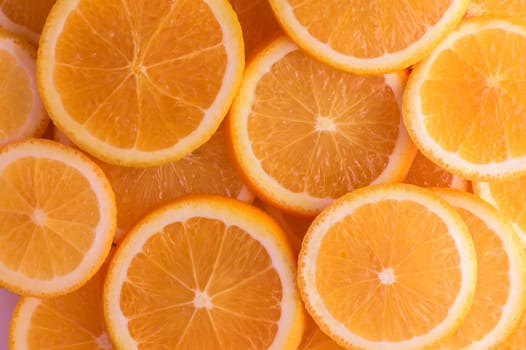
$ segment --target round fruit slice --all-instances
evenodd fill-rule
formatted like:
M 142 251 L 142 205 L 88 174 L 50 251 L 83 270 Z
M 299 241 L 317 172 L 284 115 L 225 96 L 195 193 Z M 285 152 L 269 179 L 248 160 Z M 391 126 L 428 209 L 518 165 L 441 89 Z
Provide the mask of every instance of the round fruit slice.
M 424 187 L 446 187 L 464 190 L 467 190 L 469 183 L 470 182 L 457 175 L 453 174 L 442 168 L 425 156 L 420 152 L 417 153 L 413 161 L 404 181 L 406 183 L 412 184 Z
M 470 17 L 486 15 L 499 16 L 510 16 L 515 18 L 519 18 L 526 19 L 526 1 L 522 0 L 471 0 L 466 13 L 466 17 Z
M 462 191 L 443 188 L 436 191 L 440 196 L 457 209 L 467 225 L 475 245 L 478 267 L 477 284 L 472 306 L 466 318 L 460 327 L 452 335 L 442 342 L 440 349 L 492 349 L 504 341 L 517 326 L 526 307 L 526 256 L 518 236 L 508 221 L 501 216 L 495 208 L 474 195 Z
M 327 335 L 323 333 L 311 317 L 307 317 L 306 327 L 303 336 L 302 341 L 300 345 L 296 350 L 346 350 L 339 345 Z
M 115 193 L 117 208 L 117 231 L 113 242 L 119 243 L 127 232 L 148 212 L 162 205 L 183 195 L 192 194 L 213 194 L 226 196 L 248 202 L 252 201 L 254 197 L 244 184 L 235 167 L 227 150 L 226 130 L 223 125 L 216 132 L 209 141 L 190 154 L 179 160 L 163 165 L 145 168 L 138 168 L 124 167 L 101 162 L 97 162 L 108 178 Z M 72 145 L 71 141 L 56 129 L 55 138 L 61 142 Z
M 11 32 L 21 36 L 36 47 L 38 44 L 40 33 L 43 27 L 48 14 L 56 0 L 2 0 L 0 3 L 0 26 Z
M 109 252 L 115 231 L 116 217 L 115 199 L 109 182 L 100 168 L 80 152 L 49 140 L 30 139 L 7 145 L 0 150 L 0 284 L 19 294 L 44 297 L 64 294 L 78 288 L 89 280 L 101 266 Z
M 244 55 L 241 29 L 234 12 L 226 1 L 208 0 L 161 0 L 152 5 L 147 1 L 125 0 L 59 0 L 50 13 L 42 34 L 38 58 L 38 80 L 41 94 L 53 121 L 79 147 L 98 158 L 114 164 L 133 166 L 151 166 L 179 159 L 206 142 L 217 128 L 227 111 L 240 83 L 244 65 Z
M 341 69 L 359 73 L 372 73 L 376 74 L 397 71 L 408 67 L 421 59 L 452 29 L 458 24 L 466 10 L 469 0 L 407 1 L 369 1 L 319 0 L 304 1 L 296 0 L 269 0 L 280 23 L 297 44 L 319 59 Z
M 526 312 L 522 318 L 518 326 L 513 332 L 504 342 L 499 345 L 498 350 L 521 350 L 526 348 Z
M 447 37 L 429 56 L 418 64 L 411 74 L 404 94 L 403 107 L 405 123 L 411 136 L 424 155 L 451 172 L 471 180 L 485 181 L 509 178 L 526 174 L 526 144 L 524 140 L 526 125 L 523 121 L 526 100 L 523 93 L 526 82 L 526 71 L 519 59 L 526 48 L 526 24 L 510 19 L 475 18 L 464 23 Z
M 370 349 L 422 349 L 433 345 L 450 334 L 461 324 L 470 308 L 475 290 L 477 267 L 474 244 L 460 215 L 441 198 L 430 190 L 407 184 L 385 184 L 358 189 L 339 199 L 321 213 L 314 221 L 304 239 L 298 263 L 298 280 L 303 299 L 309 312 L 324 332 L 343 346 Z
M 282 37 L 275 40 L 259 52 L 249 64 L 242 85 L 233 105 L 229 117 L 230 135 L 235 157 L 248 183 L 260 198 L 283 210 L 304 215 L 315 215 L 336 198 L 356 188 L 375 183 L 400 181 L 404 178 L 416 151 L 403 126 L 400 107 L 401 97 L 405 81 L 405 73 L 400 73 L 383 76 L 360 76 L 337 70 L 313 59 L 287 38 Z
M 10 142 L 34 136 L 41 136 L 50 122 L 38 93 L 35 64 L 36 50 L 22 39 L 0 28 L 0 109 L 2 116 L 0 120 L 0 147 Z
M 146 348 L 159 349 L 168 344 L 175 349 L 295 349 L 299 344 L 304 326 L 303 309 L 295 281 L 295 259 L 284 233 L 277 223 L 261 210 L 244 203 L 224 197 L 201 195 L 180 199 L 151 213 L 134 228 L 120 245 L 110 266 L 104 290 L 105 317 L 110 335 L 117 348 L 133 350 Z
M 102 299 L 102 291 L 106 269 L 106 264 L 86 284 L 77 290 L 64 296 L 42 299 L 30 297 L 23 297 L 19 301 L 12 317 L 9 335 L 9 350 L 69 349 L 78 349 L 109 350 L 113 349 L 106 331 L 103 314 Z
M 526 201 L 526 177 L 520 177 L 512 180 L 493 182 L 473 182 L 473 192 L 491 204 L 504 216 L 512 223 L 522 242 L 526 247 L 526 213 L 524 209 L 524 204 Z

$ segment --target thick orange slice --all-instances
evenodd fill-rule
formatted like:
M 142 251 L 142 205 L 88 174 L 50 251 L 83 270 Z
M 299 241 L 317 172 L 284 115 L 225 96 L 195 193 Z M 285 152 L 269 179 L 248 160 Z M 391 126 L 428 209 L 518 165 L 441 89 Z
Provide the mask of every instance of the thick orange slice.
M 36 53 L 35 49 L 19 37 L 0 29 L 0 111 L 2 115 L 0 119 L 0 146 L 10 142 L 34 136 L 40 136 L 46 130 L 49 120 L 37 90 L 35 61 Z
M 510 178 L 526 174 L 526 151 L 524 113 L 525 97 L 523 93 L 526 82 L 526 73 L 520 58 L 526 47 L 526 24 L 517 20 L 488 18 L 484 17 L 467 21 L 440 43 L 427 58 L 421 61 L 411 73 L 404 95 L 404 119 L 411 136 L 424 155 L 451 172 L 470 180 L 485 181 Z
M 510 16 L 512 17 L 526 19 L 526 1 L 522 0 L 471 0 L 466 13 L 466 17 L 472 17 L 485 15 L 504 16 Z
M 408 138 L 402 122 L 400 101 L 405 81 L 405 73 L 400 73 L 383 76 L 360 76 L 334 69 L 312 58 L 285 37 L 280 37 L 261 50 L 249 64 L 242 85 L 233 105 L 229 117 L 230 135 L 235 157 L 247 182 L 261 199 L 282 210 L 304 215 L 315 215 L 335 199 L 353 189 L 376 183 L 400 181 L 405 177 L 415 153 L 415 148 Z
M 0 150 L 0 284 L 19 294 L 33 296 L 52 296 L 66 293 L 78 288 L 87 282 L 101 266 L 109 252 L 115 231 L 116 219 L 115 199 L 109 182 L 100 168 L 80 152 L 49 140 L 31 139 L 9 144 Z
M 470 308 L 475 290 L 477 265 L 474 244 L 460 215 L 441 198 L 430 190 L 407 184 L 385 184 L 358 189 L 344 196 L 325 209 L 314 221 L 304 239 L 298 263 L 298 279 L 303 299 L 310 314 L 324 332 L 343 346 L 370 349 L 422 349 L 435 344 L 456 330 L 465 318 Z
M 207 141 L 218 127 L 225 115 L 240 83 L 244 65 L 244 54 L 241 28 L 234 12 L 226 1 L 206 0 L 156 1 L 153 7 L 149 1 L 124 0 L 59 0 L 53 8 L 46 22 L 40 43 L 38 59 L 38 81 L 42 97 L 53 121 L 79 147 L 98 158 L 114 164 L 133 166 L 152 166 L 180 159 Z
M 457 175 L 453 174 L 439 166 L 421 153 L 418 151 L 404 180 L 405 183 L 413 184 L 424 187 L 446 187 L 464 190 L 467 190 L 469 182 Z
M 12 317 L 9 336 L 9 349 L 14 350 L 72 349 L 79 350 L 109 350 L 113 349 L 112 345 L 107 334 L 104 322 L 102 302 L 102 291 L 106 270 L 106 264 L 84 286 L 73 292 L 60 297 L 42 299 L 30 297 L 23 297 L 19 301 Z
M 404 69 L 417 62 L 442 40 L 444 36 L 458 24 L 466 10 L 469 0 L 445 0 L 423 1 L 416 0 L 400 1 L 370 1 L 318 0 L 305 1 L 299 0 L 269 0 L 280 23 L 295 42 L 311 54 L 323 61 L 342 69 L 358 73 L 385 73 Z
M 104 290 L 105 317 L 110 335 L 118 349 L 160 349 L 169 344 L 172 349 L 295 349 L 299 344 L 304 327 L 303 309 L 295 281 L 295 258 L 280 226 L 261 210 L 244 203 L 223 197 L 202 195 L 180 199 L 151 213 L 134 228 L 120 245 L 110 266 Z
M 472 306 L 464 322 L 452 335 L 442 342 L 440 349 L 493 349 L 505 340 L 517 326 L 526 307 L 526 256 L 518 236 L 508 221 L 493 207 L 475 195 L 461 191 L 443 188 L 436 192 L 457 209 L 467 225 L 475 245 L 478 266 L 477 283 Z

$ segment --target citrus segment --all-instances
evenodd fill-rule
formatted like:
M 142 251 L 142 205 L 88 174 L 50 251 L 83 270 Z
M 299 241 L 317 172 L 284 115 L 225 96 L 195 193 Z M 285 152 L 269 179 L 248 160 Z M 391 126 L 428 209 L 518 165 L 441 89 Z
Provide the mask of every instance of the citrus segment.
M 411 73 L 404 95 L 404 118 L 411 136 L 421 151 L 433 161 L 452 172 L 468 179 L 483 181 L 509 178 L 526 173 L 526 144 L 523 137 L 526 127 L 523 121 L 523 99 L 522 90 L 526 80 L 526 74 L 518 58 L 526 46 L 526 24 L 510 19 L 475 18 L 464 23 L 447 37 L 428 57 L 419 63 Z
M 504 342 L 499 345 L 498 350 L 521 350 L 526 348 L 526 313 L 524 313 L 518 326 L 508 338 Z
M 49 121 L 38 92 L 35 74 L 35 62 L 36 50 L 19 37 L 0 29 L 0 111 L 2 115 L 0 119 L 0 147 L 10 142 L 34 136 L 40 136 L 45 130 Z
M 29 140 L 9 144 L 0 151 L 0 283 L 11 290 L 23 295 L 40 296 L 49 296 L 67 293 L 83 285 L 97 270 L 101 265 L 109 251 L 115 230 L 116 215 L 115 200 L 111 187 L 103 172 L 91 161 L 79 152 L 48 140 L 29 139 Z
M 183 349 L 244 348 L 271 349 L 295 349 L 299 343 L 304 326 L 303 311 L 294 279 L 295 271 L 293 254 L 280 226 L 259 209 L 235 200 L 222 197 L 201 195 L 182 198 L 151 213 L 134 228 L 120 245 L 111 263 L 104 291 L 105 316 L 110 334 L 117 347 L 127 349 L 160 348 L 166 343 Z
M 57 0 L 2 0 L 0 3 L 0 26 L 11 32 L 21 36 L 36 47 L 43 27 L 48 14 L 51 8 Z
M 420 60 L 453 28 L 458 24 L 465 12 L 469 1 L 463 0 L 406 1 L 402 2 L 370 1 L 365 7 L 362 1 L 316 0 L 312 1 L 290 0 L 269 0 L 278 20 L 290 36 L 304 49 L 321 60 L 342 69 L 358 73 L 372 73 L 376 74 L 396 71 L 406 68 Z
M 323 332 L 312 319 L 311 317 L 307 317 L 306 327 L 302 339 L 301 343 L 297 350 L 342 350 L 346 349 L 339 345 Z
M 399 103 L 405 81 L 405 73 L 400 73 L 383 76 L 359 76 L 334 69 L 310 57 L 287 38 L 280 37 L 261 50 L 249 64 L 242 85 L 233 105 L 229 117 L 230 136 L 235 158 L 247 182 L 261 199 L 285 211 L 305 215 L 314 215 L 338 197 L 354 189 L 373 183 L 398 181 L 403 179 L 414 156 L 415 150 L 403 127 Z
M 455 330 L 465 318 L 470 308 L 475 288 L 477 267 L 473 242 L 460 215 L 437 195 L 426 189 L 406 184 L 374 185 L 356 190 L 340 198 L 327 208 L 316 218 L 305 236 L 298 264 L 298 276 L 301 294 L 310 314 L 322 329 L 343 346 L 373 349 L 421 349 L 435 344 Z
M 446 349 L 491 349 L 504 341 L 517 326 L 526 306 L 526 257 L 518 236 L 506 219 L 493 207 L 474 195 L 462 191 L 446 189 L 440 189 L 436 192 L 456 208 L 466 223 L 475 245 L 478 267 L 477 283 L 473 303 L 467 317 L 454 334 L 443 341 L 441 348 Z
M 10 330 L 9 342 L 11 350 L 35 350 L 63 348 L 81 350 L 109 350 L 113 348 L 107 334 L 103 316 L 102 301 L 102 290 L 106 269 L 105 264 L 86 284 L 77 290 L 63 296 L 52 298 L 41 299 L 30 297 L 21 298 L 13 314 Z
M 468 181 L 457 175 L 453 174 L 442 168 L 419 152 L 418 151 L 404 180 L 405 183 L 413 184 L 424 187 L 449 187 L 464 190 L 468 190 Z
M 152 7 L 147 0 L 135 1 L 62 0 L 54 6 L 43 30 L 38 59 L 38 80 L 41 94 L 53 121 L 80 148 L 105 161 L 122 165 L 145 166 L 156 165 L 181 158 L 208 140 L 219 125 L 226 113 L 240 82 L 244 64 L 242 33 L 234 12 L 227 2 L 208 0 L 157 1 Z
M 526 19 L 526 1 L 522 0 L 471 0 L 466 13 L 466 17 L 471 17 L 487 15 L 500 16 L 510 16 L 512 17 Z

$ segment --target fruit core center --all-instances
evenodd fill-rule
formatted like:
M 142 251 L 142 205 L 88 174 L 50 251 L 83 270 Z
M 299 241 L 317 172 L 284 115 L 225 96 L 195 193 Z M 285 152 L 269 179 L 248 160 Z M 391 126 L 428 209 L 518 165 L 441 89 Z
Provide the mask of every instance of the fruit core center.
M 43 226 L 45 221 L 46 221 L 46 215 L 44 211 L 42 209 L 36 208 L 33 213 L 33 217 L 32 218 L 35 224 L 39 226 Z
M 394 272 L 392 268 L 387 268 L 385 269 L 384 269 L 378 273 L 378 277 L 380 280 L 382 284 L 389 285 L 394 283 L 396 278 Z
M 316 121 L 316 130 L 319 131 L 325 131 L 332 132 L 336 130 L 336 125 L 332 119 L 328 117 L 322 116 L 317 116 Z
M 207 293 L 202 291 L 195 291 L 195 295 L 193 301 L 196 308 L 212 308 L 212 305 L 211 300 Z

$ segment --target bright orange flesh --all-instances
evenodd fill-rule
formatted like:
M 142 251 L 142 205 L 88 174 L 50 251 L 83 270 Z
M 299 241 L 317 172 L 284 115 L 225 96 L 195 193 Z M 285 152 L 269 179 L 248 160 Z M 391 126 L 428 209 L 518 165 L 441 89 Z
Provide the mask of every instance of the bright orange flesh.
M 522 0 L 471 0 L 467 10 L 466 17 L 471 17 L 484 15 L 507 16 L 511 16 L 517 18 L 521 18 L 526 19 L 526 1 Z
M 498 350 L 521 350 L 526 348 L 526 312 L 522 318 L 517 328 L 513 332 L 503 343 L 499 345 Z
M 345 349 L 332 340 L 329 336 L 322 332 L 320 328 L 316 324 L 313 319 L 309 316 L 307 320 L 305 331 L 303 335 L 302 341 L 300 345 L 297 350 L 343 350 Z
M 468 186 L 468 181 L 463 179 L 458 176 L 453 174 L 442 168 L 425 156 L 420 152 L 417 153 L 413 161 L 404 181 L 406 183 L 412 184 L 424 187 L 448 187 L 466 190 Z
M 57 0 L 2 0 L 0 3 L 0 11 L 3 13 L 0 16 L 0 26 L 1 26 L 12 32 L 22 36 L 31 43 L 36 46 L 38 45 L 38 37 L 43 27 L 48 14 L 51 8 Z

